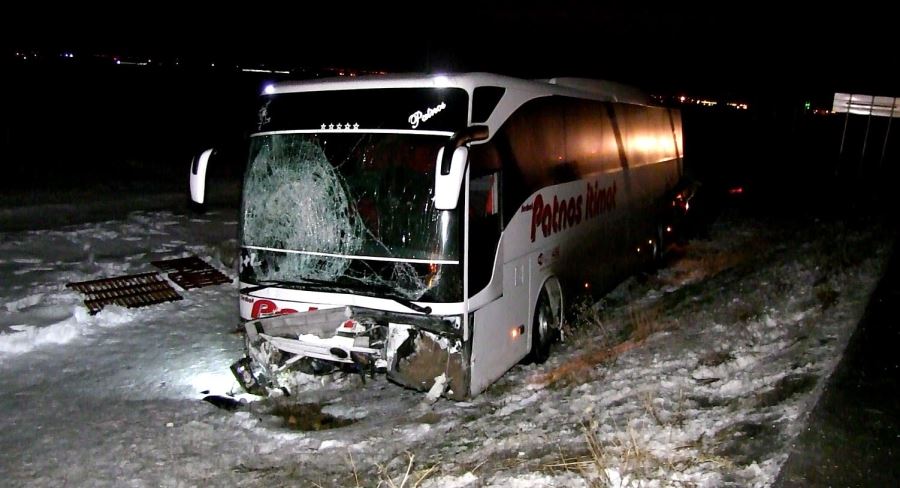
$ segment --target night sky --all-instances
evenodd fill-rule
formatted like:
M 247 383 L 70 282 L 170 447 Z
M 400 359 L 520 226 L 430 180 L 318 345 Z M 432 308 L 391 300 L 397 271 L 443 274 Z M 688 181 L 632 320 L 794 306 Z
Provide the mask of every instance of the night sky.
M 692 163 L 739 172 L 751 168 L 764 175 L 759 159 L 779 169 L 790 168 L 799 180 L 814 171 L 831 176 L 847 162 L 831 162 L 841 144 L 842 118 L 802 120 L 807 101 L 815 109 L 830 109 L 835 91 L 892 96 L 900 96 L 900 52 L 895 25 L 898 7 L 870 6 L 857 2 L 831 9 L 816 6 L 733 4 L 704 7 L 671 3 L 660 6 L 582 1 L 524 2 L 465 1 L 448 3 L 402 2 L 379 3 L 329 2 L 325 5 L 306 2 L 248 4 L 239 9 L 160 2 L 100 8 L 71 4 L 53 8 L 10 6 L 2 17 L 0 65 L 4 72 L 3 169 L 10 176 L 0 183 L 5 192 L 31 187 L 89 185 L 100 177 L 126 183 L 143 177 L 159 185 L 184 185 L 170 176 L 205 147 L 218 147 L 223 157 L 216 167 L 239 179 L 245 163 L 245 142 L 262 86 L 279 78 L 321 75 L 331 68 L 394 72 L 446 72 L 485 71 L 527 78 L 566 76 L 598 78 L 630 83 L 659 96 L 685 95 L 725 102 L 748 102 L 749 114 L 707 113 L 685 107 L 686 139 Z M 155 67 L 114 66 L 112 55 L 154 61 Z M 852 155 L 862 147 L 866 124 L 850 124 Z M 264 67 L 291 71 L 291 76 L 242 73 L 238 67 Z M 24 62 L 12 56 L 16 51 L 42 52 L 47 62 Z M 873 134 L 876 146 L 884 139 L 886 120 L 878 120 Z M 60 52 L 77 52 L 78 63 L 59 61 Z M 895 142 L 884 146 L 889 157 L 897 157 Z
M 877 7 L 856 3 L 832 8 L 754 4 L 700 7 L 675 2 L 659 6 L 630 3 L 571 1 L 537 2 L 476 2 L 466 1 L 430 5 L 423 2 L 364 3 L 332 2 L 324 6 L 306 2 L 283 5 L 260 3 L 226 11 L 219 7 L 190 11 L 180 4 L 154 3 L 134 9 L 63 7 L 55 13 L 14 10 L 4 19 L 8 47 L 76 47 L 123 52 L 145 56 L 170 56 L 226 62 L 267 62 L 293 66 L 342 66 L 391 71 L 489 71 L 525 77 L 577 76 L 598 77 L 634 83 L 655 91 L 686 90 L 747 97 L 814 90 L 872 92 L 892 96 L 900 84 L 895 68 L 899 65 L 894 7 Z

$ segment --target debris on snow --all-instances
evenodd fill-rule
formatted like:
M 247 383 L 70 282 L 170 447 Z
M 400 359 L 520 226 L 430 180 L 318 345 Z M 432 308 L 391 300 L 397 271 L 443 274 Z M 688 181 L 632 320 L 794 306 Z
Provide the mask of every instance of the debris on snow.
M 426 395 L 425 400 L 426 404 L 432 404 L 436 402 L 444 392 L 447 387 L 449 382 L 446 374 L 442 373 L 442 374 L 434 378 L 434 383 L 433 385 Z

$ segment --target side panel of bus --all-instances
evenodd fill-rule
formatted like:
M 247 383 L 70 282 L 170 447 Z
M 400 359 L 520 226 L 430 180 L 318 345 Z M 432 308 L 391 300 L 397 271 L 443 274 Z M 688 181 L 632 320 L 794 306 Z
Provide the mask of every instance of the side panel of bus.
M 587 286 L 601 292 L 612 288 L 652 254 L 664 210 L 664 199 L 681 177 L 681 130 L 678 114 L 663 108 L 545 96 L 525 104 L 505 122 L 488 143 L 473 147 L 470 154 L 473 177 L 498 171 L 503 215 L 502 237 L 496 240 L 470 233 L 470 252 L 496 252 L 496 263 L 490 284 L 502 283 L 498 298 L 473 312 L 472 393 L 478 394 L 530 351 L 533 314 L 538 296 L 547 279 L 558 278 L 570 290 Z M 470 296 L 491 288 L 485 278 L 478 280 L 470 268 Z M 469 262 L 479 262 L 476 255 Z

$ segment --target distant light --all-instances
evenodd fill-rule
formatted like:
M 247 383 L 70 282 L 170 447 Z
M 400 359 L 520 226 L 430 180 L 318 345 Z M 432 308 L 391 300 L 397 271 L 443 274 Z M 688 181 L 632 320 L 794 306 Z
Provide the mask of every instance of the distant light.
M 744 190 L 743 189 L 742 187 L 736 187 L 729 189 L 729 193 L 732 194 L 736 195 L 738 194 L 742 194 Z
M 121 65 L 121 61 L 120 60 L 116 60 L 116 64 L 119 65 Z
M 811 106 L 811 102 L 807 101 L 804 104 L 805 111 L 806 110 L 810 110 Z
M 264 93 L 270 95 L 275 93 L 275 90 L 274 85 L 270 84 L 268 85 L 266 85 L 264 89 Z
M 684 96 L 680 96 L 679 99 L 681 103 L 682 101 L 682 103 L 686 101 L 686 97 Z
M 667 226 L 666 228 L 666 232 L 672 232 L 672 228 L 671 226 Z
M 433 80 L 434 86 L 439 87 L 446 87 L 450 86 L 450 81 L 448 77 L 444 75 L 438 75 L 433 78 Z

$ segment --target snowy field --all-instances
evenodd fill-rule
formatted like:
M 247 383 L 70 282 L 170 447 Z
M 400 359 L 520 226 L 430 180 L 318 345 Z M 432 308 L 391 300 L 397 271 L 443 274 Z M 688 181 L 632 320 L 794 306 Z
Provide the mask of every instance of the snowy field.
M 501 486 L 617 487 L 670 486 L 768 486 L 773 480 L 862 314 L 892 244 L 881 240 L 886 233 L 876 222 L 802 221 L 768 223 L 726 216 L 713 226 L 710 239 L 693 241 L 661 271 L 632 278 L 598 302 L 580 300 L 565 341 L 545 365 L 518 366 L 471 403 L 422 403 L 423 396 L 378 378 L 364 383 L 356 376 L 309 381 L 306 390 L 287 398 L 248 402 L 231 412 L 201 401 L 206 392 L 222 395 L 236 389 L 227 366 L 241 355 L 235 283 L 183 292 L 184 300 L 140 309 L 109 307 L 93 317 L 65 283 L 155 270 L 150 261 L 196 254 L 227 273 L 235 254 L 236 210 L 218 210 L 200 216 L 161 211 L 132 213 L 122 219 L 0 234 L 0 478 L 5 486 L 411 486 L 432 487 Z M 335 421 L 341 427 L 313 431 Z

